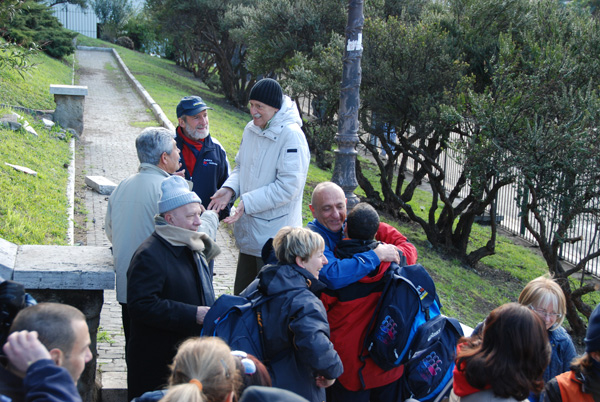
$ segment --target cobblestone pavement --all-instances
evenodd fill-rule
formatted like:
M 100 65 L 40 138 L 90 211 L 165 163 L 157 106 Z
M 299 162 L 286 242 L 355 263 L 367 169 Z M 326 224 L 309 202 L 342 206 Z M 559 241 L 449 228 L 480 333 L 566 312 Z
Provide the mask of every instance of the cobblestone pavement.
M 78 50 L 76 54 L 79 65 L 80 85 L 88 86 L 88 95 L 85 100 L 84 131 L 81 139 L 85 150 L 85 161 L 82 167 L 85 174 L 103 176 L 116 183 L 137 172 L 138 161 L 135 149 L 135 138 L 145 126 L 158 124 L 126 79 L 111 53 L 86 50 Z M 109 290 L 104 293 L 104 303 L 101 315 L 98 344 L 98 377 L 102 379 L 103 388 L 119 389 L 126 388 L 126 366 L 124 356 L 124 337 L 121 320 L 121 309 L 116 300 L 116 291 Z M 221 247 L 222 253 L 215 261 L 214 287 L 217 295 L 232 292 L 238 252 L 227 228 L 222 226 L 217 233 L 217 244 Z M 88 213 L 87 229 L 87 245 L 100 246 L 111 246 L 104 232 L 104 221 L 108 197 L 97 193 L 87 188 L 85 194 L 85 207 Z M 147 122 L 132 126 L 131 123 Z

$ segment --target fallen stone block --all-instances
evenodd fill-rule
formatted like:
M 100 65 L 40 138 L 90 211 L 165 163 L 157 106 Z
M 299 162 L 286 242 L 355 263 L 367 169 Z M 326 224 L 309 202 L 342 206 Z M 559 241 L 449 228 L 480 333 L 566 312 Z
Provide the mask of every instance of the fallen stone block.
M 0 119 L 0 125 L 8 128 L 14 131 L 18 131 L 19 129 L 23 128 L 27 131 L 37 136 L 39 135 L 22 116 L 14 112 L 3 115 Z M 23 120 L 23 123 L 20 123 L 19 120 Z
M 42 118 L 42 121 L 44 125 L 48 130 L 56 124 L 52 121 L 48 119 L 44 118 Z
M 85 181 L 86 185 L 90 187 L 94 190 L 100 194 L 105 195 L 109 195 L 113 192 L 117 185 L 110 180 L 102 176 L 86 176 Z

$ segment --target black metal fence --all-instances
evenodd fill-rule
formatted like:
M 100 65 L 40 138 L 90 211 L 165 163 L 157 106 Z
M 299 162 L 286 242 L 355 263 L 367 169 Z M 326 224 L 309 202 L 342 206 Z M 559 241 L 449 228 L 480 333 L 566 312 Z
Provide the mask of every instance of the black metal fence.
M 594 217 L 589 215 L 582 215 L 577 219 L 569 232 L 569 238 L 581 237 L 581 240 L 574 243 L 566 243 L 561 246 L 559 257 L 572 264 L 576 264 L 592 251 L 597 250 L 600 244 L 600 225 Z M 537 246 L 537 241 L 525 227 L 521 213 L 521 205 L 528 201 L 519 196 L 517 184 L 502 187 L 498 194 L 496 205 L 496 216 L 503 216 L 499 225 L 510 232 L 523 238 Z M 444 167 L 446 174 L 446 179 L 444 186 L 446 190 L 454 187 L 462 171 L 462 167 L 457 161 L 457 155 L 455 150 L 449 150 L 440 156 L 439 164 Z M 600 274 L 600 257 L 587 262 L 586 271 L 597 276 Z M 548 208 L 545 224 L 549 233 L 554 231 L 554 223 L 548 217 L 559 212 L 552 208 Z M 531 214 L 529 220 L 535 230 L 539 229 L 536 221 Z M 469 190 L 466 186 L 460 193 L 461 198 L 466 196 Z M 600 200 L 594 200 L 594 206 L 599 207 Z

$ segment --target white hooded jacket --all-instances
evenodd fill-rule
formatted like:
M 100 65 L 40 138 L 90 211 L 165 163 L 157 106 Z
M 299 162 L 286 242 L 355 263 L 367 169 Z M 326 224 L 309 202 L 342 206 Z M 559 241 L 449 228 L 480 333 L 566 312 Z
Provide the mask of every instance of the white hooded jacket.
M 245 127 L 239 151 L 235 159 L 236 166 L 223 187 L 230 187 L 244 202 L 244 213 L 235 225 L 234 230 L 237 245 L 242 253 L 257 256 L 261 256 L 261 250 L 266 240 L 274 236 L 284 226 L 302 227 L 302 199 L 310 158 L 310 153 L 306 139 L 301 129 L 302 122 L 296 105 L 288 96 L 284 96 L 281 109 L 276 113 L 264 131 L 251 121 Z

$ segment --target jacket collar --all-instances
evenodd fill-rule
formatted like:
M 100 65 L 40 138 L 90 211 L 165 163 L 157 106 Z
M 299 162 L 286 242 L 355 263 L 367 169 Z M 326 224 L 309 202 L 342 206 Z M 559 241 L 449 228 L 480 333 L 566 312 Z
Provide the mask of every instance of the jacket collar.
M 165 171 L 157 166 L 149 163 L 141 163 L 138 168 L 138 172 L 143 173 L 159 174 L 163 176 L 168 177 L 171 175 Z
M 259 281 L 258 288 L 261 292 L 267 295 L 280 293 L 284 291 L 298 289 L 308 289 L 314 293 L 321 291 L 326 287 L 324 283 L 315 278 L 310 272 L 294 264 L 287 265 L 267 265 L 261 270 L 258 276 Z
M 251 120 L 248 124 L 249 128 L 258 135 L 269 139 L 276 142 L 282 134 L 284 128 L 292 124 L 297 124 L 300 128 L 302 125 L 302 120 L 296 105 L 287 95 L 284 95 L 281 109 L 279 109 L 267 124 L 264 130 L 256 126 Z

